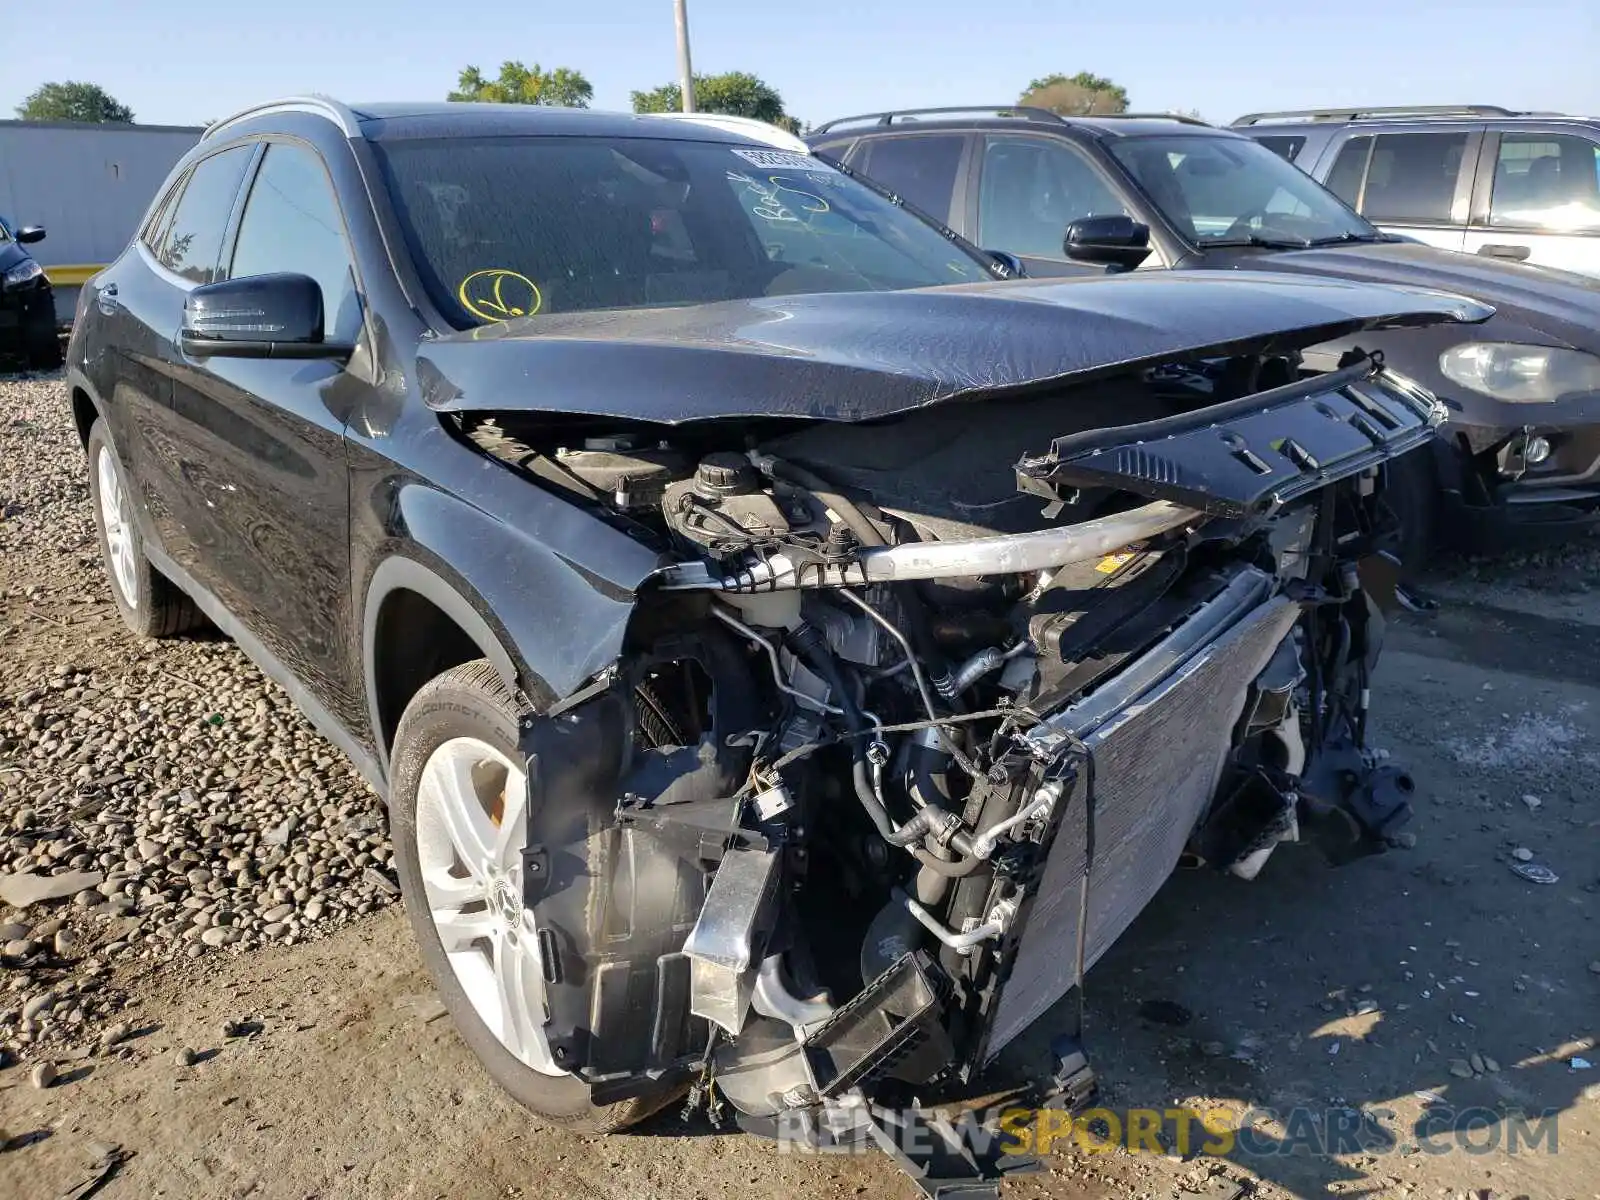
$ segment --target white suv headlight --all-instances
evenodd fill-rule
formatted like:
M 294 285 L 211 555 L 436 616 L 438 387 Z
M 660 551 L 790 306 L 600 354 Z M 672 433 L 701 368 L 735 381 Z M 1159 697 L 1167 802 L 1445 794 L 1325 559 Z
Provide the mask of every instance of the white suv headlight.
M 19 286 L 39 277 L 44 274 L 42 267 L 34 260 L 30 258 L 7 270 L 1 278 L 6 286 Z
M 1507 403 L 1549 403 L 1571 394 L 1600 391 L 1600 357 L 1572 349 L 1509 343 L 1477 342 L 1455 346 L 1440 355 L 1440 371 L 1451 381 Z

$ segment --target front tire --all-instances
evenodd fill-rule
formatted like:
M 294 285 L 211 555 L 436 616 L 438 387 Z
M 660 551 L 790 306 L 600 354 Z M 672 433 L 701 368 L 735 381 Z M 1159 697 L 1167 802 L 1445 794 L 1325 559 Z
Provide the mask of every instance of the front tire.
M 136 636 L 158 638 L 175 636 L 201 625 L 203 618 L 190 598 L 151 565 L 144 553 L 144 544 L 134 516 L 134 498 L 104 420 L 96 420 L 87 442 L 91 500 L 96 522 L 99 545 L 113 600 L 124 623 Z
M 1406 578 L 1415 578 L 1425 567 L 1432 555 L 1437 531 L 1436 524 L 1440 484 L 1430 448 L 1424 447 L 1389 462 L 1384 499 L 1400 524 L 1398 551 Z
M 463 1040 L 497 1082 L 520 1103 L 549 1121 L 591 1132 L 611 1132 L 643 1119 L 673 1096 L 671 1090 L 607 1105 L 593 1104 L 587 1084 L 555 1064 L 544 1032 L 542 967 L 532 914 L 522 905 L 520 853 L 526 842 L 527 798 L 524 770 L 518 748 L 518 707 L 496 671 L 483 659 L 451 669 L 423 686 L 405 709 L 394 738 L 390 813 L 397 868 L 407 910 L 422 957 Z

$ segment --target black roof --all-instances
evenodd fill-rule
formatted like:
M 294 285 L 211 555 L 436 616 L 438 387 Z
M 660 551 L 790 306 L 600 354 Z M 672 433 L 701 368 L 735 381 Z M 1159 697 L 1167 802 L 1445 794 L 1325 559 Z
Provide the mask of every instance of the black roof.
M 383 102 L 348 106 L 360 124 L 362 135 L 376 141 L 431 137 L 544 135 L 651 138 L 756 144 L 753 139 L 725 130 L 681 120 L 666 120 L 654 116 L 538 105 L 435 102 Z

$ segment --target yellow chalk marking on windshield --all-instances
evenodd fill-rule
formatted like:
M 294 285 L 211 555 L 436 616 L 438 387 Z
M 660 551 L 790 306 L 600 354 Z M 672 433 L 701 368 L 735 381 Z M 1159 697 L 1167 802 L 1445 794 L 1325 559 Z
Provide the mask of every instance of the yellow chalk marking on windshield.
M 458 300 L 469 313 L 485 321 L 499 321 L 534 315 L 542 306 L 542 292 L 531 279 L 515 271 L 501 268 L 491 268 L 473 272 L 464 279 L 458 289 Z

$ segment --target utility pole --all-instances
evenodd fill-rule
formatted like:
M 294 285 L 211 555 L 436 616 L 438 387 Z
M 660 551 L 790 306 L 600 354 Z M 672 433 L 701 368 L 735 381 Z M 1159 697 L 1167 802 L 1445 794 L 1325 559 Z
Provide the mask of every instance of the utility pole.
M 674 0 L 682 111 L 688 113 L 695 112 L 694 88 L 690 52 L 686 0 Z

